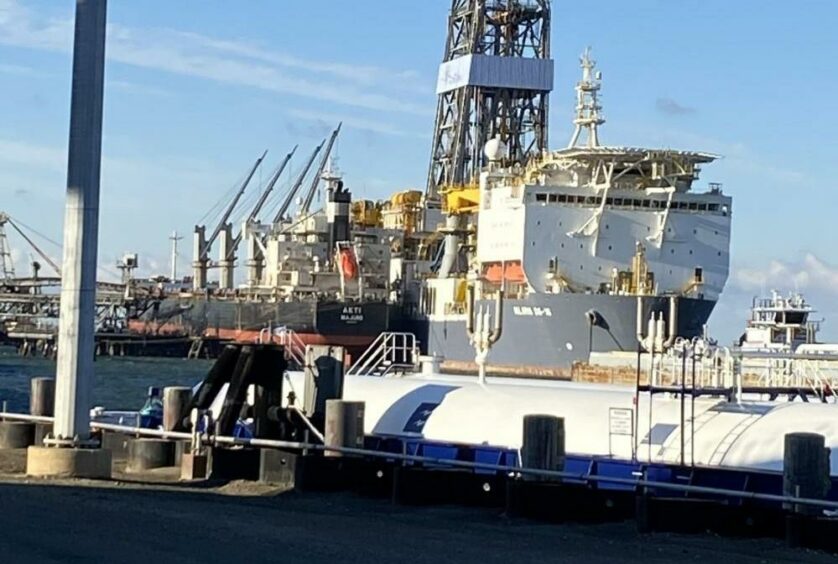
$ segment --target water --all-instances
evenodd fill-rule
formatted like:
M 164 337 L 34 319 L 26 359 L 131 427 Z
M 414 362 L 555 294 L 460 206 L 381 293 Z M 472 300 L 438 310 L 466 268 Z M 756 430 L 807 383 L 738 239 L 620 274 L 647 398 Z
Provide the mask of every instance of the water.
M 95 381 L 93 393 L 93 405 L 114 409 L 139 409 L 144 403 L 149 386 L 168 386 L 183 385 L 192 386 L 205 376 L 213 361 L 162 358 L 124 357 L 100 357 L 95 361 Z M 42 358 L 19 358 L 13 348 L 0 347 L 0 401 L 7 400 L 9 411 L 28 412 L 30 379 L 37 376 L 55 376 L 56 362 Z

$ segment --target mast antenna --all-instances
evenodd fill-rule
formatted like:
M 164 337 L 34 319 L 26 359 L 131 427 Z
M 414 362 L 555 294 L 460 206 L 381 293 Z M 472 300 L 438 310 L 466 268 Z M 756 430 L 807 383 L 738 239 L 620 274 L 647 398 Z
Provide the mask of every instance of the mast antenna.
M 576 84 L 576 115 L 574 121 L 575 126 L 574 133 L 567 148 L 578 147 L 581 134 L 584 128 L 587 135 L 586 147 L 590 148 L 599 147 L 598 126 L 604 124 L 605 120 L 600 113 L 602 107 L 599 102 L 598 95 L 601 85 L 602 73 L 596 70 L 596 61 L 591 58 L 591 48 L 587 47 L 580 58 L 580 65 L 582 69 L 582 79 Z

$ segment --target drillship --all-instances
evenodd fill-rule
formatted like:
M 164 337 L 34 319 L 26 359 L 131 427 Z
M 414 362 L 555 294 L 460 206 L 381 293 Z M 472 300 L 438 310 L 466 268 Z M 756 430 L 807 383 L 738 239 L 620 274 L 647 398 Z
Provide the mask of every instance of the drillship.
M 523 165 L 505 166 L 501 159 L 507 148 L 496 138 L 484 147 L 489 163 L 479 175 L 479 183 L 447 191 L 443 206 L 448 215 L 471 214 L 471 228 L 450 229 L 438 276 L 427 280 L 421 296 L 426 351 L 441 355 L 451 369 L 474 370 L 475 351 L 467 333 L 467 285 L 474 285 L 475 307 L 492 309 L 495 295 L 503 289 L 502 336 L 490 349 L 489 366 L 499 372 L 568 376 L 574 363 L 590 363 L 593 357 L 618 351 L 632 352 L 657 346 L 664 348 L 677 337 L 690 338 L 701 334 L 728 278 L 732 200 L 713 182 L 703 192 L 696 189 L 701 166 L 718 158 L 709 153 L 600 145 L 598 128 L 604 123 L 598 98 L 601 76 L 587 50 L 581 58 L 582 76 L 576 87 L 575 129 L 566 149 L 543 152 Z M 469 266 L 458 273 L 451 265 L 466 258 Z

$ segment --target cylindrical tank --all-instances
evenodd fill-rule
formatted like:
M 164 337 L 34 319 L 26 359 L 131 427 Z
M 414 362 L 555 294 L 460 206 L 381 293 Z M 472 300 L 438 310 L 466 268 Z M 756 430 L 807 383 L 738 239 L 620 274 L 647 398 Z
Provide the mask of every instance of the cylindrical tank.
M 746 402 L 740 404 L 708 398 L 696 398 L 694 414 L 686 401 L 685 426 L 681 427 L 681 401 L 676 398 L 640 394 L 638 409 L 634 405 L 635 390 L 631 387 L 511 378 L 489 378 L 485 386 L 480 385 L 475 377 L 433 374 L 423 374 L 399 378 L 351 376 L 346 377 L 343 400 L 365 401 L 365 433 L 370 434 L 420 436 L 433 441 L 515 448 L 521 448 L 524 415 L 532 414 L 553 415 L 564 418 L 566 450 L 568 454 L 611 456 L 630 460 L 634 451 L 638 460 L 678 464 L 682 457 L 689 464 L 774 470 L 782 471 L 784 434 L 792 432 L 815 432 L 825 436 L 827 448 L 831 448 L 831 473 L 838 476 L 838 406 L 825 404 Z M 302 374 L 289 373 L 293 389 L 304 389 Z

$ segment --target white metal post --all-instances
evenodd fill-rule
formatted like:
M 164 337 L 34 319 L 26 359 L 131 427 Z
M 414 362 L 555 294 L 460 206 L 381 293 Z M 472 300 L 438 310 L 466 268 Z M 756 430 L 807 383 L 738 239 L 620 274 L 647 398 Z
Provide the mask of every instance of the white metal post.
M 76 5 L 67 188 L 64 233 L 62 279 L 56 385 L 54 436 L 60 442 L 68 444 L 89 439 L 89 416 L 93 379 L 94 337 L 99 195 L 100 181 L 106 14 L 106 0 L 77 0 Z

